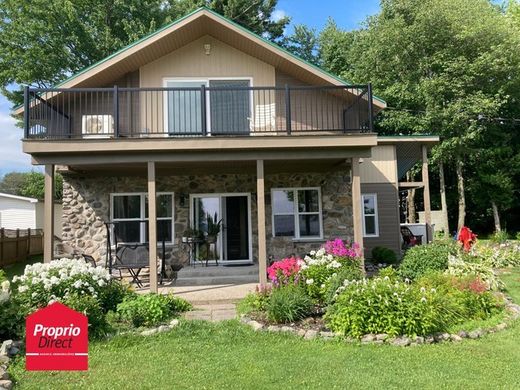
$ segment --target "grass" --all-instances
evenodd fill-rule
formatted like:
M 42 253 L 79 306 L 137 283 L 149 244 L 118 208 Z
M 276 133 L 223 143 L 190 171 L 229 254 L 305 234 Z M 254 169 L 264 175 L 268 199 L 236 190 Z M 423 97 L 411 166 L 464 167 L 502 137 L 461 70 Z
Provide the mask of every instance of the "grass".
M 16 275 L 22 275 L 24 271 L 26 265 L 31 264 L 38 262 L 41 262 L 43 258 L 40 254 L 36 256 L 32 256 L 29 260 L 23 262 L 19 262 L 9 265 L 5 266 L 3 269 L 5 272 L 8 279 L 10 280 Z
M 505 331 L 486 336 L 479 340 L 466 340 L 459 344 L 424 345 L 415 347 L 402 348 L 385 345 L 351 345 L 340 342 L 304 341 L 291 335 L 255 332 L 236 321 L 217 323 L 194 321 L 185 321 L 171 332 L 149 337 L 120 336 L 108 341 L 92 342 L 90 346 L 90 368 L 88 372 L 25 372 L 23 357 L 10 367 L 20 389 L 82 388 L 97 389 L 131 389 L 194 388 L 198 389 L 287 388 L 419 388 L 423 389 L 454 388 L 476 389 L 491 388 L 509 389 L 520 388 L 520 349 L 517 344 L 520 339 L 520 324 L 516 323 Z M 509 294 L 520 303 L 520 268 L 504 274 Z

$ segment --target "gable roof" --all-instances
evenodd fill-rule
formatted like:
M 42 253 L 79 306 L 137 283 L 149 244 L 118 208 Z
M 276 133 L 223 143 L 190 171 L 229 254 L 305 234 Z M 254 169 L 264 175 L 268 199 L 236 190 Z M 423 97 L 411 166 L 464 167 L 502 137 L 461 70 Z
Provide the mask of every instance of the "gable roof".
M 37 203 L 38 201 L 37 199 L 33 198 L 20 196 L 4 193 L 0 193 L 0 198 L 6 198 L 24 201 L 32 203 Z
M 89 87 L 98 87 L 108 84 L 130 72 L 138 70 L 142 66 L 171 52 L 205 35 L 210 35 L 238 49 L 304 81 L 313 84 L 340 85 L 349 85 L 350 83 L 302 59 L 277 45 L 241 26 L 229 19 L 205 7 L 201 7 L 177 20 L 170 23 L 119 50 L 107 57 L 82 70 L 55 86 L 56 88 Z M 373 100 L 375 107 L 381 109 L 386 107 L 386 102 L 374 95 Z M 17 114 L 23 112 L 23 106 L 15 110 Z

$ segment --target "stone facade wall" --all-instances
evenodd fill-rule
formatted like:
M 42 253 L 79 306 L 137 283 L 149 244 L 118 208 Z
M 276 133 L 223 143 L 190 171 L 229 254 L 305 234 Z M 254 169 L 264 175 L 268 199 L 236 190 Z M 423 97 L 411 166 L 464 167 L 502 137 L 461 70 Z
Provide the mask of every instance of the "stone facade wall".
M 110 220 L 110 194 L 126 192 L 147 192 L 146 178 L 134 176 L 122 177 L 85 176 L 64 174 L 62 234 L 64 243 L 94 257 L 98 261 L 105 262 L 107 233 L 104 223 Z M 266 174 L 266 209 L 267 253 L 270 258 L 277 259 L 294 253 L 300 255 L 320 246 L 324 241 L 297 242 L 289 238 L 272 237 L 272 226 L 270 194 L 271 188 L 290 187 L 321 187 L 324 239 L 340 237 L 350 240 L 353 236 L 350 178 L 343 172 L 332 172 L 327 174 L 310 173 L 306 174 Z M 257 223 L 256 192 L 256 179 L 255 175 L 237 174 L 222 174 L 216 175 L 182 176 L 158 176 L 157 181 L 157 192 L 174 192 L 174 231 L 176 243 L 181 242 L 181 237 L 189 222 L 189 195 L 203 193 L 252 193 L 251 202 L 251 218 L 253 243 L 253 258 L 257 263 Z M 184 203 L 181 207 L 181 193 L 186 197 Z M 183 261 L 187 261 L 186 255 L 178 254 Z

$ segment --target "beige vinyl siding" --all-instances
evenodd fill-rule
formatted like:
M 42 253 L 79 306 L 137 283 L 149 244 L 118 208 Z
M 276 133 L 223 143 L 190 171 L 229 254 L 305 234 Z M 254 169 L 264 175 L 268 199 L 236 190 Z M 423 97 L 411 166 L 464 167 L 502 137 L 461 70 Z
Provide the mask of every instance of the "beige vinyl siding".
M 381 146 L 382 145 L 372 148 L 372 158 L 364 158 L 360 168 L 361 183 L 397 183 L 397 159 L 394 145 L 387 145 Z
M 307 90 L 295 90 L 291 92 L 291 126 L 293 131 L 331 130 L 343 128 L 343 109 L 352 103 L 352 95 L 348 94 L 340 96 L 335 95 L 336 92 L 330 92 Z M 276 116 L 277 128 L 281 130 L 286 130 L 286 115 L 285 92 L 281 91 L 276 94 L 276 105 L 277 109 Z M 300 80 L 288 74 L 276 69 L 276 87 L 295 86 L 307 86 L 311 85 Z M 349 125 L 359 127 L 359 118 L 349 118 Z
M 275 72 L 273 66 L 266 63 L 244 53 L 210 36 L 204 36 L 169 54 L 140 68 L 140 84 L 141 88 L 152 87 L 164 87 L 164 80 L 177 78 L 189 80 L 220 78 L 251 78 L 253 86 L 275 86 Z M 155 93 L 141 93 L 141 126 L 149 132 L 164 132 L 163 95 Z M 210 55 L 206 54 L 204 44 L 211 44 Z M 254 110 L 258 109 L 259 102 L 254 102 Z M 274 97 L 267 97 L 267 102 L 274 101 Z
M 392 249 L 398 256 L 400 252 L 400 238 L 399 215 L 398 194 L 396 186 L 390 183 L 371 183 L 373 184 L 361 183 L 361 194 L 377 194 L 377 210 L 379 229 L 379 237 L 364 237 L 365 256 L 371 259 L 371 252 L 374 247 L 379 246 L 383 246 Z

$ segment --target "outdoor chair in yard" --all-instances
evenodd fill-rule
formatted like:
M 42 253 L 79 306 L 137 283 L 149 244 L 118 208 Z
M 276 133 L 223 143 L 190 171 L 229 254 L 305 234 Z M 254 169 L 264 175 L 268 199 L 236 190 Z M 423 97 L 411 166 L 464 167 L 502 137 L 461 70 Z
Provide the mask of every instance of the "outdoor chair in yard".
M 402 249 L 408 249 L 414 246 L 419 245 L 422 243 L 422 235 L 414 235 L 410 229 L 406 226 L 401 226 L 400 231 L 401 229 L 401 234 L 403 241 Z
M 116 271 L 119 273 L 118 278 L 123 279 L 123 272 L 128 272 L 132 280 L 130 281 L 142 289 L 143 285 L 141 278 L 141 273 L 143 269 L 149 269 L 150 273 L 155 271 L 150 270 L 149 257 L 149 247 L 148 243 L 130 243 L 118 242 L 118 227 L 116 222 L 105 223 L 107 230 L 107 260 L 106 265 L 111 275 Z M 166 272 L 166 260 L 168 252 L 166 250 L 165 237 L 161 238 L 161 249 L 155 272 L 157 272 L 159 277 L 159 281 L 162 285 L 165 280 L 171 281 L 175 273 L 170 265 L 170 272 Z M 169 255 L 171 258 L 173 251 L 173 247 Z M 146 224 L 149 221 L 141 221 Z

